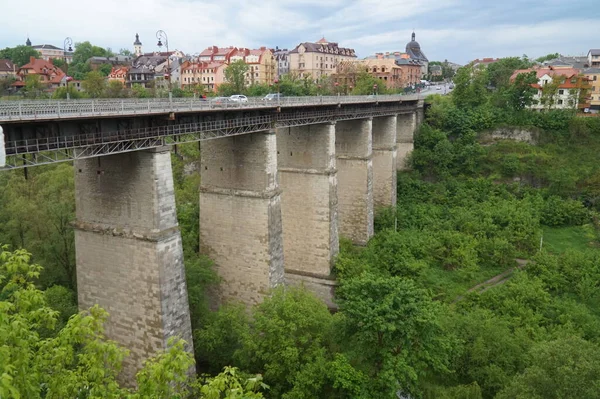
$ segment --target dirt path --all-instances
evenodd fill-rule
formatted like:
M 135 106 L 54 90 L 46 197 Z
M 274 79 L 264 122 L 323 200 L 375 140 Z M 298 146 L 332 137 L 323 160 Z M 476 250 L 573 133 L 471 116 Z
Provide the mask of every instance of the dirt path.
M 509 280 L 515 270 L 522 269 L 530 262 L 526 259 L 522 259 L 516 258 L 517 266 L 501 273 L 488 280 L 478 284 L 467 290 L 467 293 L 476 292 L 482 293 L 496 286 L 503 284 Z M 451 303 L 455 303 L 465 298 L 463 296 L 459 296 Z

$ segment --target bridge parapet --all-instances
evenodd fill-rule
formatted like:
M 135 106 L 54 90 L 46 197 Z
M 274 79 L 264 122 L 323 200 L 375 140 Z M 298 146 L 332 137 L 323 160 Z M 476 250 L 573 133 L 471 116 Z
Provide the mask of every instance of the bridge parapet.
M 47 120 L 74 119 L 81 119 L 95 117 L 128 116 L 190 112 L 197 112 L 219 110 L 268 109 L 292 107 L 322 106 L 344 104 L 371 104 L 404 101 L 418 101 L 419 95 L 379 95 L 377 96 L 318 96 L 296 97 L 283 97 L 275 101 L 267 101 L 261 98 L 251 98 L 246 102 L 232 102 L 227 100 L 199 99 L 194 98 L 152 99 L 105 99 L 83 100 L 44 100 L 22 101 L 0 101 L 0 122 Z

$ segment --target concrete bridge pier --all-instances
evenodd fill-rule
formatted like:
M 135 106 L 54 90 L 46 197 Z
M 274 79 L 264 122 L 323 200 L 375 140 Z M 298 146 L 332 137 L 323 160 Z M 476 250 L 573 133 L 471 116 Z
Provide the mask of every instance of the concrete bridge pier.
M 339 121 L 336 125 L 336 163 L 338 171 L 338 195 L 339 231 L 340 235 L 349 238 L 354 244 L 365 245 L 374 233 L 373 184 L 372 118 L 355 120 Z
M 414 150 L 414 135 L 417 124 L 417 116 L 416 112 L 409 112 L 411 113 L 398 114 L 397 119 L 397 147 L 398 151 L 397 160 L 397 170 L 406 170 L 408 167 L 406 163 L 408 155 Z
M 217 271 L 222 280 L 219 292 L 219 303 L 234 300 L 250 305 L 260 303 L 269 290 L 284 283 L 281 208 L 281 191 L 278 185 L 276 136 L 273 130 L 244 135 L 226 137 L 203 142 L 201 148 L 200 229 L 200 251 L 214 260 Z
M 373 154 L 373 200 L 375 209 L 383 207 L 395 206 L 397 197 L 396 191 L 397 183 L 397 146 L 396 142 L 397 132 L 397 116 L 373 117 L 372 128 Z
M 333 307 L 333 289 L 336 281 L 331 275 L 331 268 L 335 257 L 339 251 L 337 178 L 335 144 L 335 122 L 278 129 L 277 140 L 278 167 L 282 194 L 282 217 L 286 284 L 303 285 L 325 301 L 329 306 Z
M 97 304 L 109 312 L 106 328 L 106 335 L 131 351 L 125 362 L 121 378 L 127 383 L 133 383 L 135 374 L 145 360 L 166 347 L 169 337 L 178 336 L 187 341 L 189 351 L 193 351 L 191 327 L 183 259 L 182 243 L 176 213 L 170 153 L 167 147 L 74 161 L 76 198 L 75 240 L 79 307 L 84 310 Z

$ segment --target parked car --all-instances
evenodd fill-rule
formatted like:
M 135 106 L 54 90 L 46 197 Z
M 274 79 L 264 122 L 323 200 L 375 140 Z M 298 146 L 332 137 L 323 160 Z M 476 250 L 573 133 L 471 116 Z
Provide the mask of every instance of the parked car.
M 227 106 L 227 104 L 229 104 L 233 102 L 229 97 L 215 97 L 210 100 L 211 105 L 221 107 Z
M 248 98 L 244 95 L 233 95 L 229 97 L 230 101 L 240 103 L 246 103 L 248 102 Z
M 269 93 L 262 99 L 265 101 L 274 101 L 279 99 L 283 97 L 283 95 L 279 93 Z

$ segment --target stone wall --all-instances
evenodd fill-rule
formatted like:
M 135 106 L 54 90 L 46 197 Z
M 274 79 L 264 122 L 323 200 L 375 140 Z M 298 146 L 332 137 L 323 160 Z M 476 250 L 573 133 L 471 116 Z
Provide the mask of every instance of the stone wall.
M 339 231 L 341 235 L 350 239 L 356 244 L 364 246 L 373 234 L 373 221 L 374 217 L 373 204 L 373 171 L 372 148 L 372 119 L 363 119 L 338 122 L 336 126 L 336 157 L 338 173 L 338 197 Z
M 487 143 L 499 140 L 511 140 L 528 143 L 534 145 L 536 145 L 539 141 L 540 131 L 534 128 L 514 127 L 500 127 L 495 129 L 482 132 L 479 136 L 479 141 L 483 143 Z
M 397 116 L 381 117 L 373 118 L 372 128 L 373 152 L 373 199 L 375 208 L 394 206 L 396 205 L 397 169 L 396 163 L 397 159 L 397 146 L 396 141 L 397 129 Z
M 107 336 L 130 350 L 130 356 L 125 360 L 122 379 L 130 384 L 145 360 L 166 347 L 167 341 L 171 336 L 180 336 L 188 342 L 188 350 L 193 351 L 181 238 L 177 223 L 170 155 L 166 148 L 75 161 L 76 212 L 75 237 L 79 308 L 84 310 L 98 304 L 110 313 L 106 328 Z
M 298 272 L 326 276 L 330 275 L 332 263 L 339 250 L 337 215 L 338 200 L 337 191 L 337 176 L 335 154 L 335 124 L 328 123 L 308 126 L 279 129 L 277 137 L 278 166 L 282 193 L 282 210 L 284 253 L 286 272 Z
M 281 196 L 277 175 L 276 137 L 274 130 L 246 135 L 222 138 L 204 142 L 201 149 L 200 230 L 200 251 L 214 260 L 217 271 L 222 280 L 220 287 L 220 302 L 236 300 L 251 305 L 260 303 L 269 290 L 284 282 L 281 206 Z
M 418 116 L 416 112 L 410 112 L 412 113 L 398 114 L 397 127 L 397 170 L 404 170 L 408 169 L 407 160 L 408 157 L 414 148 L 414 137 L 418 122 L 417 117 Z

